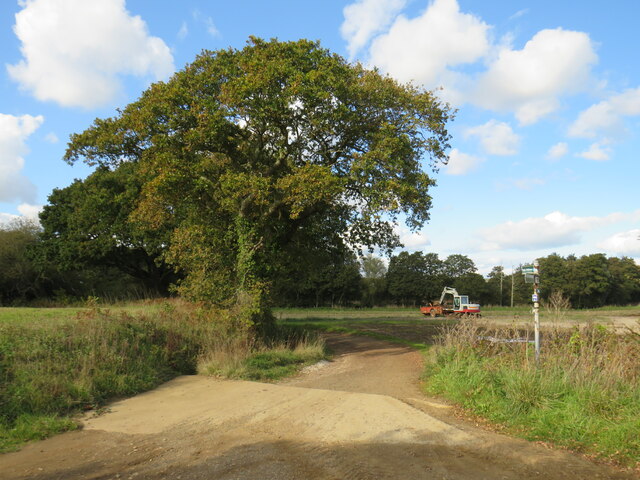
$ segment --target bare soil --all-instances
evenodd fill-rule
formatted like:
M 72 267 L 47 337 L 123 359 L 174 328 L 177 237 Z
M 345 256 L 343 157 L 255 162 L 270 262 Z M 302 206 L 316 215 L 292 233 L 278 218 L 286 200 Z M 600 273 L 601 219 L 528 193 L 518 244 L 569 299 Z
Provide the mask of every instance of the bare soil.
M 334 361 L 308 368 L 297 377 L 278 384 L 223 380 L 194 376 L 179 377 L 155 390 L 111 405 L 107 413 L 84 419 L 84 428 L 29 445 L 21 451 L 0 456 L 0 478 L 5 479 L 347 479 L 624 479 L 638 478 L 633 474 L 594 463 L 580 456 L 514 439 L 479 428 L 456 417 L 449 406 L 422 396 L 419 386 L 422 356 L 416 351 L 369 338 L 328 335 L 327 342 L 336 354 Z

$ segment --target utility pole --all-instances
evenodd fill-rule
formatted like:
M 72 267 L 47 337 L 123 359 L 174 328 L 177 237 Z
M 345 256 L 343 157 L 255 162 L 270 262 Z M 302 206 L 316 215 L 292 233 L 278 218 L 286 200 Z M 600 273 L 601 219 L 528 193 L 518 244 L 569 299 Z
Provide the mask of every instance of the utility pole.
M 502 266 L 500 268 L 500 305 L 502 308 L 503 300 L 503 294 L 502 296 L 503 290 L 503 284 L 504 270 Z
M 511 286 L 511 298 L 510 307 L 513 308 L 514 296 L 514 267 L 512 264 Z

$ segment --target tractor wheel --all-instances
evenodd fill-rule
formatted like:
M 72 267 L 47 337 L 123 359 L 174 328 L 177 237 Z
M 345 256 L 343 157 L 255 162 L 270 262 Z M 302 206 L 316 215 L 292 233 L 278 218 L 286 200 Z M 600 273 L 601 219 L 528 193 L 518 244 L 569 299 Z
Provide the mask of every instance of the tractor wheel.
M 437 313 L 435 309 L 431 309 L 430 312 L 430 316 L 434 318 L 437 316 Z

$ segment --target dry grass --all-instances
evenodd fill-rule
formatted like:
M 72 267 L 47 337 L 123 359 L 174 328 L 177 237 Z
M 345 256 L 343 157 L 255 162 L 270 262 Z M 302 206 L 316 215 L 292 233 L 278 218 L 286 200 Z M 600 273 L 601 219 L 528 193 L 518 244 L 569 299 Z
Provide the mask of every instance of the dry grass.
M 236 338 L 208 350 L 198 359 L 198 374 L 221 376 L 231 378 L 245 378 L 257 380 L 274 380 L 293 373 L 301 366 L 316 362 L 327 357 L 324 341 L 316 335 L 305 333 L 301 334 L 299 330 L 283 328 L 277 338 L 272 338 L 262 342 L 253 340 L 249 342 L 242 338 Z

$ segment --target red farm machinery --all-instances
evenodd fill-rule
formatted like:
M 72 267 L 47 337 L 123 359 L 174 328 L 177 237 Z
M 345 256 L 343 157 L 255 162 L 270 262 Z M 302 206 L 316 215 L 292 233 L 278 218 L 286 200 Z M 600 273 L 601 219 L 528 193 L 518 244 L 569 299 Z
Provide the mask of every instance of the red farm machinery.
M 435 317 L 441 316 L 462 318 L 467 317 L 474 317 L 478 318 L 481 316 L 480 311 L 480 305 L 471 303 L 470 304 L 468 295 L 459 295 L 456 289 L 451 287 L 445 287 L 439 301 L 430 302 L 429 305 L 421 307 L 420 311 L 426 316 Z M 451 294 L 452 300 L 450 303 L 445 301 L 446 296 Z

